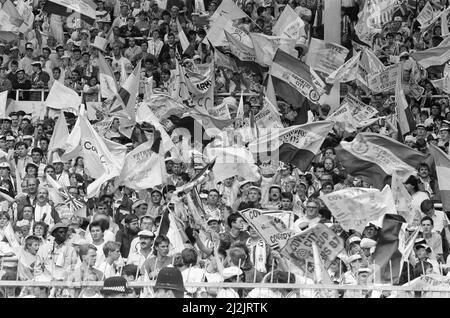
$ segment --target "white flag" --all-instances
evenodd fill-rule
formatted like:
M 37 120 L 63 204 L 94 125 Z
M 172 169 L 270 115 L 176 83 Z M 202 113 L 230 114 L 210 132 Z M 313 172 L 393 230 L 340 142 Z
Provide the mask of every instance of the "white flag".
M 256 166 L 252 153 L 245 148 L 229 147 L 221 147 L 217 148 L 207 148 L 205 151 L 205 155 L 211 160 L 216 159 L 215 164 L 213 167 L 212 171 L 214 175 L 214 180 L 218 182 L 230 177 L 238 175 L 246 180 L 257 181 L 260 179 L 260 175 L 258 171 L 258 166 Z
M 59 148 L 62 149 L 64 148 L 66 142 L 69 135 L 69 132 L 67 124 L 64 113 L 62 110 L 59 116 L 54 129 L 48 148 L 51 151 Z
M 344 82 L 348 82 L 356 79 L 359 65 L 359 61 L 361 54 L 361 52 L 359 52 L 354 56 L 341 66 L 333 72 L 326 78 L 326 82 L 329 83 Z
M 80 130 L 81 128 L 80 144 L 82 147 L 84 163 L 87 175 L 88 175 L 96 179 L 94 182 L 88 185 L 87 194 L 89 198 L 95 196 L 99 192 L 100 188 L 104 183 L 112 178 L 117 176 L 120 174 L 123 162 L 117 162 L 103 140 L 88 121 L 86 116 L 80 116 Z
M 184 32 L 178 19 L 178 17 L 176 21 L 177 25 L 179 39 L 182 47 L 183 52 L 179 52 L 181 53 L 184 53 L 189 46 L 189 41 Z
M 163 183 L 163 169 L 165 169 L 163 156 L 156 152 L 152 151 L 152 147 L 153 141 L 147 141 L 136 148 L 127 154 L 123 168 L 118 180 L 118 184 L 123 185 L 136 190 L 142 190 L 150 188 Z
M 75 109 L 78 114 L 79 107 L 81 103 L 81 97 L 75 91 L 70 88 L 65 86 L 58 81 L 55 81 L 51 89 L 45 102 L 45 106 L 52 108 L 61 110 L 66 109 Z

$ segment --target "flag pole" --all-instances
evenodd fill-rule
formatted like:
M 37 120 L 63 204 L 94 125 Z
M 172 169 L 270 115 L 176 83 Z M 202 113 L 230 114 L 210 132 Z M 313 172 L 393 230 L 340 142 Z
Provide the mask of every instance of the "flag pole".
M 238 267 L 240 271 L 241 268 L 241 258 L 239 258 Z M 239 276 L 239 270 L 238 272 L 237 279 L 237 283 L 239 283 L 239 278 L 240 274 Z
M 256 283 L 256 269 L 254 269 L 253 282 L 254 283 Z
M 135 281 L 137 281 L 139 271 L 139 267 L 137 271 L 136 270 Z M 140 254 L 139 259 L 139 263 L 142 256 Z
M 407 269 L 408 283 L 408 287 L 410 284 L 410 263 L 408 258 L 407 263 Z
M 392 262 L 393 261 L 389 260 L 390 271 L 390 275 L 391 285 L 393 285 L 393 281 L 392 266 Z
M 288 282 L 287 282 L 289 285 L 290 281 L 291 267 L 291 262 L 289 262 L 288 271 Z
M 270 280 L 271 284 L 273 282 L 273 278 L 274 266 L 274 258 L 272 258 L 272 262 L 271 275 L 271 282 Z

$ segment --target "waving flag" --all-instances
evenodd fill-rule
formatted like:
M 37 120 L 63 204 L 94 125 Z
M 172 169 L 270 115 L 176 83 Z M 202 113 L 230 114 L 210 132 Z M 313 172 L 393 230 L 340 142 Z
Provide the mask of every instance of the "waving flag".
M 382 191 L 372 188 L 345 188 L 319 197 L 326 205 L 337 220 L 346 231 L 353 229 L 357 231 L 362 232 L 368 222 L 378 220 L 387 213 L 396 213 L 395 204 L 391 194 L 390 187 L 387 185 Z
M 316 103 L 320 100 L 320 96 L 314 84 L 310 74 L 309 67 L 294 57 L 283 51 L 278 48 L 269 71 L 269 74 L 288 84 L 302 95 L 309 99 L 311 102 Z M 277 84 L 274 80 L 274 85 L 278 85 Z
M 444 211 L 450 211 L 450 159 L 449 155 L 445 153 L 440 149 L 432 144 L 430 144 L 430 151 L 433 157 L 435 162 L 439 188 L 440 192 L 440 195 L 443 206 Z
M 272 30 L 273 34 L 277 36 L 282 36 L 298 40 L 305 34 L 304 27 L 305 29 L 306 24 L 294 10 L 290 5 L 286 5 L 280 16 L 278 18 Z
M 174 99 L 181 103 L 182 102 L 190 99 L 189 90 L 188 92 L 187 83 L 183 69 L 177 59 L 176 61 L 176 67 L 174 71 L 172 71 L 171 82 L 168 88 L 168 94 Z M 146 99 L 151 99 L 152 92 Z M 152 82 L 149 86 L 150 90 L 151 88 Z
M 116 184 L 124 185 L 132 189 L 138 190 L 142 190 L 155 187 L 164 183 L 164 173 L 165 167 L 163 155 L 160 152 L 161 137 L 159 135 L 154 142 L 146 142 L 140 145 L 129 153 L 127 154 L 123 168 Z
M 259 128 L 283 128 L 280 116 L 279 111 L 271 102 L 266 96 L 263 101 L 263 106 L 261 110 L 256 114 L 254 116 L 255 121 Z
M 285 222 L 280 218 L 274 215 L 281 214 L 286 211 L 273 210 L 275 211 L 269 211 L 254 209 L 248 209 L 239 212 L 240 214 L 254 229 L 266 242 L 272 249 L 282 249 L 286 245 L 288 240 L 296 235 L 296 233 L 290 230 Z
M 189 46 L 189 42 L 184 31 L 181 26 L 180 22 L 179 21 L 177 17 L 176 23 L 177 25 L 178 35 L 182 48 L 183 51 L 179 53 L 184 53 Z
M 344 82 L 348 82 L 356 79 L 358 70 L 359 68 L 359 60 L 361 56 L 361 52 L 359 52 L 354 56 L 341 66 L 334 71 L 326 78 L 326 82 L 329 83 Z
M 256 56 L 255 49 L 247 46 L 236 39 L 232 36 L 226 31 L 224 31 L 225 33 L 226 38 L 229 44 L 229 46 L 231 53 L 242 61 L 248 61 L 252 62 L 256 61 Z
M 62 110 L 55 125 L 54 129 L 48 148 L 51 151 L 59 148 L 63 149 L 67 139 L 69 135 L 68 125 L 67 124 L 65 116 L 63 111 Z
M 61 110 L 66 109 L 75 109 L 77 112 L 81 103 L 81 98 L 77 92 L 66 86 L 58 81 L 55 81 L 49 93 L 45 102 L 45 106 L 52 108 Z
M 185 113 L 182 117 L 183 118 L 187 117 L 191 117 L 201 124 L 205 128 L 205 132 L 210 136 L 217 134 L 222 130 L 227 127 L 231 126 L 235 122 L 235 118 L 231 119 L 221 119 L 210 115 L 204 111 L 200 111 L 197 107 L 190 110 Z
M 169 96 L 165 94 L 154 94 L 145 102 L 159 120 L 165 119 L 173 115 L 179 116 L 186 112 L 191 110 L 190 108 L 181 103 Z
M 44 5 L 43 11 L 61 16 L 68 17 L 74 14 L 79 15 L 81 19 L 89 24 L 93 25 L 96 19 L 96 11 L 97 5 L 90 0 L 47 0 Z
M 290 55 L 294 58 L 298 54 L 295 49 L 296 39 L 292 39 L 279 36 L 270 36 L 260 33 L 250 33 L 250 36 L 253 43 L 254 49 L 256 56 L 256 62 L 263 66 L 270 66 L 276 54 L 277 50 L 283 51 Z
M 169 256 L 173 255 L 177 253 L 181 253 L 185 248 L 184 244 L 186 241 L 186 234 L 182 228 L 182 224 L 178 225 L 177 219 L 174 217 L 174 213 L 167 208 L 163 212 L 159 227 L 155 236 L 164 235 L 169 238 L 170 243 L 169 250 Z
M 227 20 L 233 20 L 248 17 L 246 13 L 240 9 L 236 3 L 231 0 L 223 0 L 219 6 L 211 17 L 211 21 L 215 21 L 219 17 L 223 17 Z
M 111 105 L 109 109 L 110 113 L 114 113 L 118 112 L 122 116 L 134 120 L 135 118 L 134 110 L 136 102 L 136 98 L 138 94 L 140 81 L 141 71 L 141 62 L 139 61 L 137 65 L 133 71 L 129 76 L 118 92 L 111 101 Z
M 2 20 L 0 20 L 1 25 L 5 25 L 10 24 L 16 27 L 20 27 L 24 21 L 16 7 L 11 0 L 7 0 L 3 2 L 1 11 Z M 6 21 L 3 20 L 3 17 L 6 18 Z
M 324 41 L 316 38 L 312 38 L 310 44 L 306 58 L 305 63 L 310 66 L 315 70 L 328 74 L 332 73 L 342 65 L 345 63 L 345 59 L 349 52 L 349 50 L 342 46 L 334 43 Z
M 79 126 L 80 124 L 80 138 L 79 142 L 82 148 L 82 152 L 86 171 L 87 174 L 96 180 L 88 186 L 87 192 L 88 198 L 95 196 L 99 191 L 101 186 L 107 181 L 119 175 L 123 165 L 123 160 L 118 162 L 106 145 L 102 138 L 98 134 L 89 122 L 85 116 L 80 116 Z
M 389 184 L 392 173 L 395 169 L 403 181 L 416 172 L 416 168 L 418 164 L 426 160 L 428 156 L 421 153 L 391 138 L 379 134 L 366 132 L 358 134 L 353 141 L 349 142 L 345 141 L 341 141 L 340 145 L 336 148 L 336 154 L 338 159 L 342 164 L 348 173 L 353 176 L 358 177 L 380 189 L 384 187 L 385 184 Z
M 256 166 L 255 161 L 251 152 L 244 148 L 232 147 L 219 147 L 217 148 L 209 148 L 205 149 L 205 155 L 212 160 L 212 159 L 216 158 L 216 162 L 212 170 L 216 182 L 222 181 L 226 179 L 237 175 L 244 178 L 245 180 L 256 181 L 260 180 L 260 175 L 258 171 L 258 166 Z
M 397 80 L 395 88 L 395 99 L 401 134 L 404 135 L 410 132 L 415 130 L 415 121 L 413 116 L 412 111 L 406 99 L 404 92 L 402 83 L 402 79 L 403 69 L 401 64 L 397 77 Z
M 214 51 L 214 57 L 215 65 L 219 67 L 223 67 L 233 71 L 235 72 L 239 70 L 236 63 L 234 59 L 222 53 L 217 49 L 215 50 Z
M 99 72 L 101 95 L 104 98 L 113 98 L 116 93 L 117 95 L 118 91 L 117 83 L 110 65 L 108 63 L 105 59 L 103 53 L 99 52 L 98 60 Z
M 409 55 L 415 60 L 416 60 L 419 65 L 426 69 L 432 66 L 441 65 L 447 62 L 450 58 L 450 45 L 447 45 L 435 47 L 426 50 L 413 52 Z
M 303 171 L 306 171 L 313 158 L 320 150 L 321 145 L 332 128 L 334 122 L 324 121 L 278 129 L 272 129 L 266 134 L 256 140 L 249 143 L 248 148 L 252 153 L 265 154 L 272 156 L 277 156 L 280 161 L 293 164 Z
M 401 266 L 400 263 L 402 259 L 402 254 L 399 250 L 399 235 L 402 224 L 406 222 L 402 216 L 394 214 L 386 214 L 383 220 L 383 224 L 377 242 L 375 249 L 375 251 L 372 256 L 374 264 L 378 267 L 376 271 L 380 271 L 374 275 L 382 283 L 391 283 L 391 277 L 393 282 L 397 283 L 400 276 L 400 270 Z
M 149 103 L 143 102 L 138 108 L 136 114 L 136 122 L 139 124 L 148 123 L 155 127 L 160 133 L 162 138 L 161 153 L 165 153 L 175 148 L 175 146 L 173 142 L 163 126 L 162 125 L 159 120 L 150 108 Z

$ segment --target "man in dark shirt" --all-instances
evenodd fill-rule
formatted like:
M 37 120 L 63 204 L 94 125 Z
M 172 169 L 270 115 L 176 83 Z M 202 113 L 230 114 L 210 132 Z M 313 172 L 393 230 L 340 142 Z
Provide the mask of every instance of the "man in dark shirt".
M 120 252 L 123 258 L 127 258 L 129 254 L 131 242 L 137 235 L 139 231 L 139 226 L 138 228 L 139 221 L 138 217 L 134 214 L 128 214 L 124 220 L 125 224 L 125 228 L 123 230 L 119 230 L 116 235 L 116 242 L 121 243 Z
M 180 54 L 182 53 L 182 49 L 180 43 L 175 41 L 175 37 L 173 33 L 169 33 L 168 36 L 168 41 L 162 46 L 161 51 L 159 55 L 159 62 L 164 61 L 170 59 L 170 57 L 169 52 L 170 48 L 175 48 L 175 52 L 177 52 Z
M 119 28 L 119 32 L 121 37 L 125 38 L 130 37 L 141 37 L 142 35 L 139 29 L 134 25 L 135 21 L 135 19 L 133 16 L 129 16 L 126 21 L 127 21 L 126 25 L 123 26 Z
M 228 216 L 227 221 L 227 223 L 230 229 L 228 232 L 230 234 L 232 241 L 232 243 L 239 241 L 239 242 L 246 243 L 247 239 L 249 238 L 249 234 L 247 231 L 243 231 L 242 229 L 245 224 L 245 222 L 239 213 L 232 213 Z
M 22 69 L 18 69 L 15 75 L 15 80 L 12 82 L 12 86 L 13 90 L 26 90 L 31 89 L 31 81 L 25 78 L 25 71 Z M 29 98 L 29 92 L 19 92 L 19 100 L 28 100 Z
M 17 75 L 18 65 L 18 61 L 16 60 L 14 60 L 10 62 L 10 66 L 11 70 L 6 76 L 11 82 L 12 83 L 17 79 Z
M 48 83 L 50 79 L 50 75 L 46 72 L 42 70 L 42 65 L 40 61 L 34 61 L 32 64 L 33 69 L 33 73 L 31 77 L 31 84 L 33 89 L 47 89 L 48 87 Z M 43 100 L 42 97 L 42 93 L 40 92 L 33 92 L 30 97 L 30 100 L 36 101 Z

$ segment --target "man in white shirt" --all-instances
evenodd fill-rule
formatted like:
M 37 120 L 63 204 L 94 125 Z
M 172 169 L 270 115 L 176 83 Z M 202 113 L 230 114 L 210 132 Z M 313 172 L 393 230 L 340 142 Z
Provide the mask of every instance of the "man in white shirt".
M 102 264 L 106 259 L 103 249 L 104 244 L 106 243 L 104 239 L 104 233 L 105 229 L 102 225 L 101 221 L 93 221 L 89 226 L 89 231 L 91 235 L 92 240 L 92 244 L 97 248 L 97 254 L 96 261 L 94 267 L 98 268 L 100 264 Z
M 120 257 L 120 243 L 111 241 L 109 241 L 104 244 L 103 249 L 103 253 L 105 257 L 105 261 L 100 264 L 95 268 L 103 273 L 104 278 L 108 278 L 113 276 L 117 276 L 117 270 L 116 263 Z
M 53 161 L 52 163 L 54 167 L 55 171 L 55 178 L 58 183 L 63 186 L 68 187 L 70 186 L 69 176 L 67 172 L 64 171 L 64 164 L 57 153 L 53 153 Z
M 19 69 L 23 69 L 27 75 L 31 76 L 33 72 L 33 69 L 31 64 L 33 61 L 33 47 L 32 43 L 28 43 L 30 42 L 26 43 L 26 47 L 25 56 L 21 59 L 19 61 Z
M 305 216 L 304 217 L 300 217 L 297 221 L 294 222 L 294 228 L 296 231 L 300 231 L 312 226 L 320 222 L 321 218 L 318 212 L 319 210 L 319 205 L 317 201 L 315 200 L 309 200 L 306 204 Z
M 435 259 L 439 260 L 444 261 L 443 257 L 442 240 L 441 235 L 435 231 L 433 231 L 434 225 L 433 221 L 430 216 L 425 216 L 421 221 L 422 236 L 425 240 L 427 245 L 431 247 L 432 251 L 429 255 L 431 259 Z
M 155 236 L 154 233 L 148 230 L 143 230 L 138 233 L 139 245 L 137 245 L 133 248 L 130 248 L 130 250 L 127 261 L 127 264 L 133 264 L 138 266 L 138 268 L 142 267 L 146 259 L 152 256 L 152 249 Z
M 437 210 L 434 209 L 434 205 L 432 201 L 428 199 L 422 202 L 420 206 L 423 216 L 427 216 L 431 218 L 433 220 L 434 226 L 434 230 L 439 233 L 441 233 L 445 227 L 447 227 L 449 223 L 449 221 L 445 213 L 441 211 Z
M 112 66 L 113 71 L 120 71 L 120 79 L 119 81 L 120 85 L 124 85 L 123 84 L 126 80 L 128 76 L 127 73 L 127 68 L 131 68 L 132 70 L 132 65 L 130 61 L 122 55 L 121 50 L 121 44 L 119 43 L 115 43 L 113 47 L 113 51 Z

